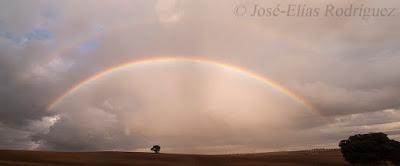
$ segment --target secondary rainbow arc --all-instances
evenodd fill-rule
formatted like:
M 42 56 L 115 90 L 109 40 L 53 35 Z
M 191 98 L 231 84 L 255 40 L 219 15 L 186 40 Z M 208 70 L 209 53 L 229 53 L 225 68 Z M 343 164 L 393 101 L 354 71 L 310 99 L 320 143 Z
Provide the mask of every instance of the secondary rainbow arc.
M 264 77 L 254 72 L 248 70 L 241 67 L 226 63 L 223 63 L 216 61 L 208 59 L 203 59 L 191 57 L 180 57 L 168 56 L 166 57 L 157 57 L 135 60 L 115 66 L 99 72 L 88 78 L 78 83 L 58 97 L 52 102 L 48 105 L 47 110 L 52 110 L 67 97 L 86 85 L 102 77 L 116 72 L 122 69 L 139 65 L 150 64 L 158 62 L 174 62 L 178 61 L 183 62 L 193 62 L 204 63 L 214 65 L 232 71 L 236 72 L 241 73 L 249 77 L 259 81 L 279 91 L 280 92 L 285 94 L 297 102 L 303 105 L 308 109 L 312 111 L 317 111 L 314 107 L 301 96 L 293 92 L 288 88 L 283 86 L 272 80 L 266 77 Z

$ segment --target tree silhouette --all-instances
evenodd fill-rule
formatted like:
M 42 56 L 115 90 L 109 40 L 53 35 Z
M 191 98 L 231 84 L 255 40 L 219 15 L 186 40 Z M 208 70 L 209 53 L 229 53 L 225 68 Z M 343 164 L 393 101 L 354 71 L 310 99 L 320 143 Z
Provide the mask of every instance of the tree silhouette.
M 358 134 L 350 137 L 346 140 L 341 140 L 339 144 L 342 153 L 345 159 L 352 164 L 360 164 L 365 165 L 370 164 L 374 164 L 378 165 L 386 161 L 390 161 L 394 164 L 400 164 L 400 143 L 394 140 L 389 139 L 386 134 L 382 133 L 371 133 L 369 134 Z
M 151 151 L 155 151 L 153 152 L 157 154 L 160 152 L 161 147 L 158 145 L 154 145 L 151 149 Z

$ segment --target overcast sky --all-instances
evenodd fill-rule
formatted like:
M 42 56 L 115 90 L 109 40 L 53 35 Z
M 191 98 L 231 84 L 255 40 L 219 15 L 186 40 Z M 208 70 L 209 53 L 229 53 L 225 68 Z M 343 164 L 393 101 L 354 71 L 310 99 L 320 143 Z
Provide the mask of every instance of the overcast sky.
M 353 134 L 373 132 L 385 132 L 392 138 L 399 140 L 400 132 L 400 2 L 396 0 L 339 2 L 331 0 L 319 1 L 281 1 L 225 0 L 221 1 L 203 0 L 147 0 L 89 1 L 3 0 L 0 4 L 0 149 L 30 149 L 74 151 L 111 150 L 145 151 L 154 144 L 160 144 L 163 151 L 185 153 L 218 153 L 253 152 L 330 147 L 336 147 L 338 142 Z M 83 87 L 51 110 L 47 106 L 73 86 L 96 73 L 117 65 L 135 60 L 167 55 L 177 55 L 211 59 L 235 65 L 277 82 L 308 101 L 317 111 L 308 110 L 288 96 L 242 73 L 233 72 L 226 68 L 205 63 L 183 62 L 154 63 L 130 68 L 102 78 Z M 368 7 L 383 10 L 394 10 L 393 16 L 363 17 L 356 15 L 347 17 L 323 16 L 327 5 L 332 5 L 336 8 L 345 8 L 351 6 L 356 7 Z M 279 6 L 284 9 L 293 4 L 309 8 L 320 8 L 319 15 L 314 17 L 296 16 L 251 16 L 254 8 L 265 10 Z

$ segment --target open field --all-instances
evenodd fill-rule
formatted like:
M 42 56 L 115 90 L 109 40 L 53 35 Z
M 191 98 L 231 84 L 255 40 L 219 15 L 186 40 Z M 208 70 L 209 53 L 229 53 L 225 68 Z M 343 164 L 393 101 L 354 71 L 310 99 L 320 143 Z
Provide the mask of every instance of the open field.
M 87 166 L 102 165 L 114 165 L 123 166 L 132 165 L 136 166 L 153 165 L 167 166 L 172 165 L 176 166 L 205 165 L 216 165 L 220 166 L 227 165 L 239 166 L 241 165 L 252 166 L 261 165 L 266 166 L 270 165 L 285 166 L 302 166 L 313 165 L 336 166 L 348 165 L 343 159 L 339 150 L 319 151 L 306 151 L 284 152 L 261 153 L 255 154 L 216 155 L 197 155 L 175 154 L 160 154 L 129 152 L 51 152 L 29 151 L 18 151 L 2 150 L 0 153 L 0 166 L 6 166 L 11 165 L 16 166 L 20 165 L 37 166 L 49 166 L 82 165 Z

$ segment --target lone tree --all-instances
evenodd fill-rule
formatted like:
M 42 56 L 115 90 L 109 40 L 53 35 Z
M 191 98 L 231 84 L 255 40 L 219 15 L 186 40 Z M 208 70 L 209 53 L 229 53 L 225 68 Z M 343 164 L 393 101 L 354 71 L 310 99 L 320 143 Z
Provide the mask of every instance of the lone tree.
M 371 165 L 378 165 L 387 161 L 391 161 L 392 163 L 396 165 L 400 164 L 400 142 L 395 141 L 388 138 L 386 134 L 382 133 L 371 133 L 369 134 L 358 134 L 350 137 L 346 140 L 341 140 L 339 144 L 342 153 L 346 161 L 352 164 Z
M 161 147 L 158 145 L 154 145 L 151 149 L 151 151 L 155 151 L 153 152 L 157 154 L 160 152 Z

